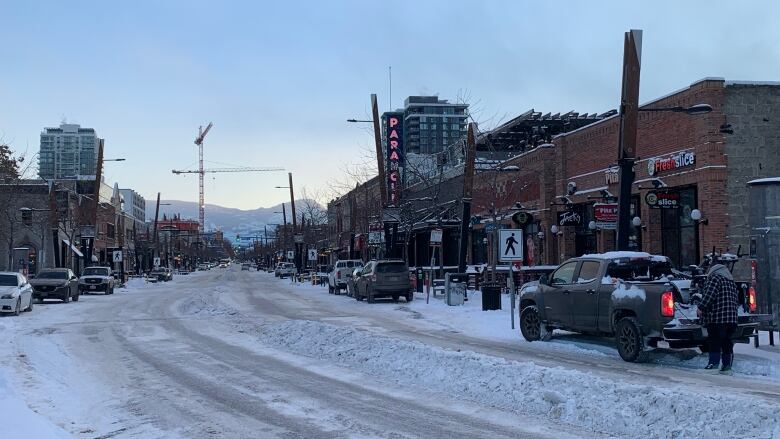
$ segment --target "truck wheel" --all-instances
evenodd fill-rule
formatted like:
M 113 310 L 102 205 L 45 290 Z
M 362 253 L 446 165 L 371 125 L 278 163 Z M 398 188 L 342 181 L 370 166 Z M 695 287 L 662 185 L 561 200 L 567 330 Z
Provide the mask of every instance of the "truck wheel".
M 646 348 L 645 340 L 639 328 L 638 320 L 634 317 L 625 317 L 618 322 L 616 329 L 616 341 L 619 354 L 624 361 L 631 362 L 647 362 L 649 354 Z
M 406 296 L 406 302 L 412 302 L 414 299 L 414 294 L 410 292 Z
M 520 314 L 520 325 L 521 333 L 527 341 L 548 341 L 551 337 L 552 333 L 546 326 L 542 324 L 539 311 L 536 305 L 524 307 Z

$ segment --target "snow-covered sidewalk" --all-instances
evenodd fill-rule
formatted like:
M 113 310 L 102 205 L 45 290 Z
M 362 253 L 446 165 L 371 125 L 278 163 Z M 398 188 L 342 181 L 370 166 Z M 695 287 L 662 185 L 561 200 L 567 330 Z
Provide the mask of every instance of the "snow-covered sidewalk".
M 340 301 L 340 306 L 365 314 L 379 316 L 389 316 L 396 315 L 414 326 L 435 331 L 449 330 L 480 339 L 529 345 L 520 335 L 517 317 L 515 321 L 515 329 L 511 328 L 511 307 L 509 294 L 502 294 L 502 310 L 481 311 L 481 292 L 469 290 L 468 299 L 462 306 L 448 306 L 440 295 L 426 303 L 426 295 L 417 293 L 414 302 L 407 304 L 403 299 L 398 303 L 380 302 L 370 305 L 345 296 L 335 296 L 327 293 L 327 288 L 306 283 L 293 283 L 288 280 L 277 280 L 282 286 L 295 289 L 313 300 L 331 303 Z M 768 346 L 768 334 L 764 331 L 761 335 L 761 349 L 755 349 L 752 344 L 735 344 L 736 358 L 734 368 L 735 375 L 780 380 L 780 348 Z M 619 359 L 615 345 L 611 338 L 595 337 L 556 331 L 554 338 L 548 343 L 535 343 L 528 347 L 547 351 L 564 352 L 591 357 Z M 696 349 L 675 350 L 669 349 L 658 349 L 651 352 L 649 363 L 671 368 L 690 370 L 702 369 L 707 364 L 707 356 Z
M 371 375 L 394 380 L 400 385 L 420 386 L 428 390 L 458 395 L 481 404 L 487 404 L 585 428 L 591 431 L 631 437 L 745 437 L 770 438 L 780 436 L 780 427 L 776 427 L 774 407 L 754 404 L 752 399 L 726 395 L 704 395 L 684 389 L 663 388 L 604 379 L 590 374 L 558 367 L 543 367 L 530 362 L 519 362 L 468 352 L 458 352 L 374 334 L 357 329 L 304 320 L 295 320 L 263 326 L 259 335 L 261 341 L 281 349 L 327 361 Z

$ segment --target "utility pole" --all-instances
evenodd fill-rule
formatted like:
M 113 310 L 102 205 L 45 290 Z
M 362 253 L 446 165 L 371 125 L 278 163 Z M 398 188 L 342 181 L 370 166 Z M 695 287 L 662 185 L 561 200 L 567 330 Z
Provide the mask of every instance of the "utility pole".
M 469 123 L 467 132 L 465 158 L 464 171 L 464 179 L 462 205 L 462 215 L 460 229 L 459 254 L 458 273 L 466 273 L 466 262 L 468 250 L 469 236 L 469 226 L 471 214 L 471 207 L 473 191 L 473 182 L 475 162 L 476 148 L 474 133 L 474 123 Z
M 294 262 L 299 273 L 301 269 L 300 257 L 300 250 L 299 252 L 300 244 L 296 240 L 296 234 L 298 233 L 297 226 L 296 212 L 295 208 L 294 189 L 292 175 L 291 171 L 288 174 L 289 181 L 289 185 L 291 204 L 292 226 L 292 232 L 294 251 Z
M 153 258 L 159 256 L 158 226 L 159 210 L 160 202 L 160 192 L 158 192 L 156 204 L 153 237 L 154 235 L 153 241 L 154 245 Z
M 90 266 L 92 263 L 92 257 L 96 241 L 98 238 L 98 211 L 100 207 L 100 190 L 102 182 L 102 172 L 104 153 L 104 140 L 99 138 L 98 147 L 98 155 L 96 167 L 96 177 L 94 190 L 93 194 L 94 210 L 92 214 L 91 223 L 94 229 L 94 234 L 95 236 L 87 240 L 86 252 L 84 256 L 85 260 L 84 267 Z
M 56 198 L 56 187 L 54 181 L 50 179 L 49 184 L 49 211 L 50 226 L 52 237 L 52 247 L 54 259 L 54 264 L 55 268 L 61 267 L 59 236 L 59 213 Z M 69 196 L 66 202 L 67 204 L 69 201 Z
M 624 34 L 624 51 L 621 102 L 620 107 L 619 152 L 618 158 L 620 186 L 618 201 L 617 251 L 624 251 L 629 249 L 629 236 L 631 228 L 631 217 L 630 212 L 632 187 L 635 176 L 633 167 L 636 160 L 639 88 L 640 78 L 642 30 L 631 30 Z
M 378 174 L 382 207 L 384 208 L 387 203 L 387 191 L 385 169 L 384 159 L 381 140 L 381 127 L 379 117 L 377 98 L 376 94 L 371 94 L 371 99 L 373 122 L 375 142 L 375 147 L 377 156 Z

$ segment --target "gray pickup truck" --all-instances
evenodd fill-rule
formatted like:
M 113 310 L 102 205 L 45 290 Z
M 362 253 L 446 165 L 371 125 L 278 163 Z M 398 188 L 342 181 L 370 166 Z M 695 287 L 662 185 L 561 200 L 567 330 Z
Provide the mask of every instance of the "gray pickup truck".
M 623 360 L 631 362 L 647 361 L 649 348 L 659 347 L 678 348 L 699 347 L 706 351 L 706 330 L 699 322 L 696 309 L 697 287 L 692 277 L 673 269 L 668 258 L 641 252 L 609 252 L 573 258 L 563 263 L 554 272 L 538 281 L 525 284 L 520 289 L 519 323 L 522 335 L 528 341 L 549 340 L 553 329 L 559 329 L 582 333 L 615 337 L 618 352 Z M 772 319 L 769 315 L 750 314 L 754 309 L 755 297 L 753 292 L 743 291 L 754 296 L 739 299 L 744 305 L 740 307 L 738 328 L 733 337 L 736 342 L 748 342 L 748 337 L 754 334 L 760 322 Z

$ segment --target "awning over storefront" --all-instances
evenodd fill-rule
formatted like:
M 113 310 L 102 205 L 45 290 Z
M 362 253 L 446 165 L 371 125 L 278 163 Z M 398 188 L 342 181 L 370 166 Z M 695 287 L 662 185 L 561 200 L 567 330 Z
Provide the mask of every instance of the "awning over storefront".
M 84 257 L 83 253 L 75 246 L 71 244 L 69 240 L 65 239 L 63 239 L 63 241 L 66 245 L 70 247 L 73 252 L 79 257 Z

